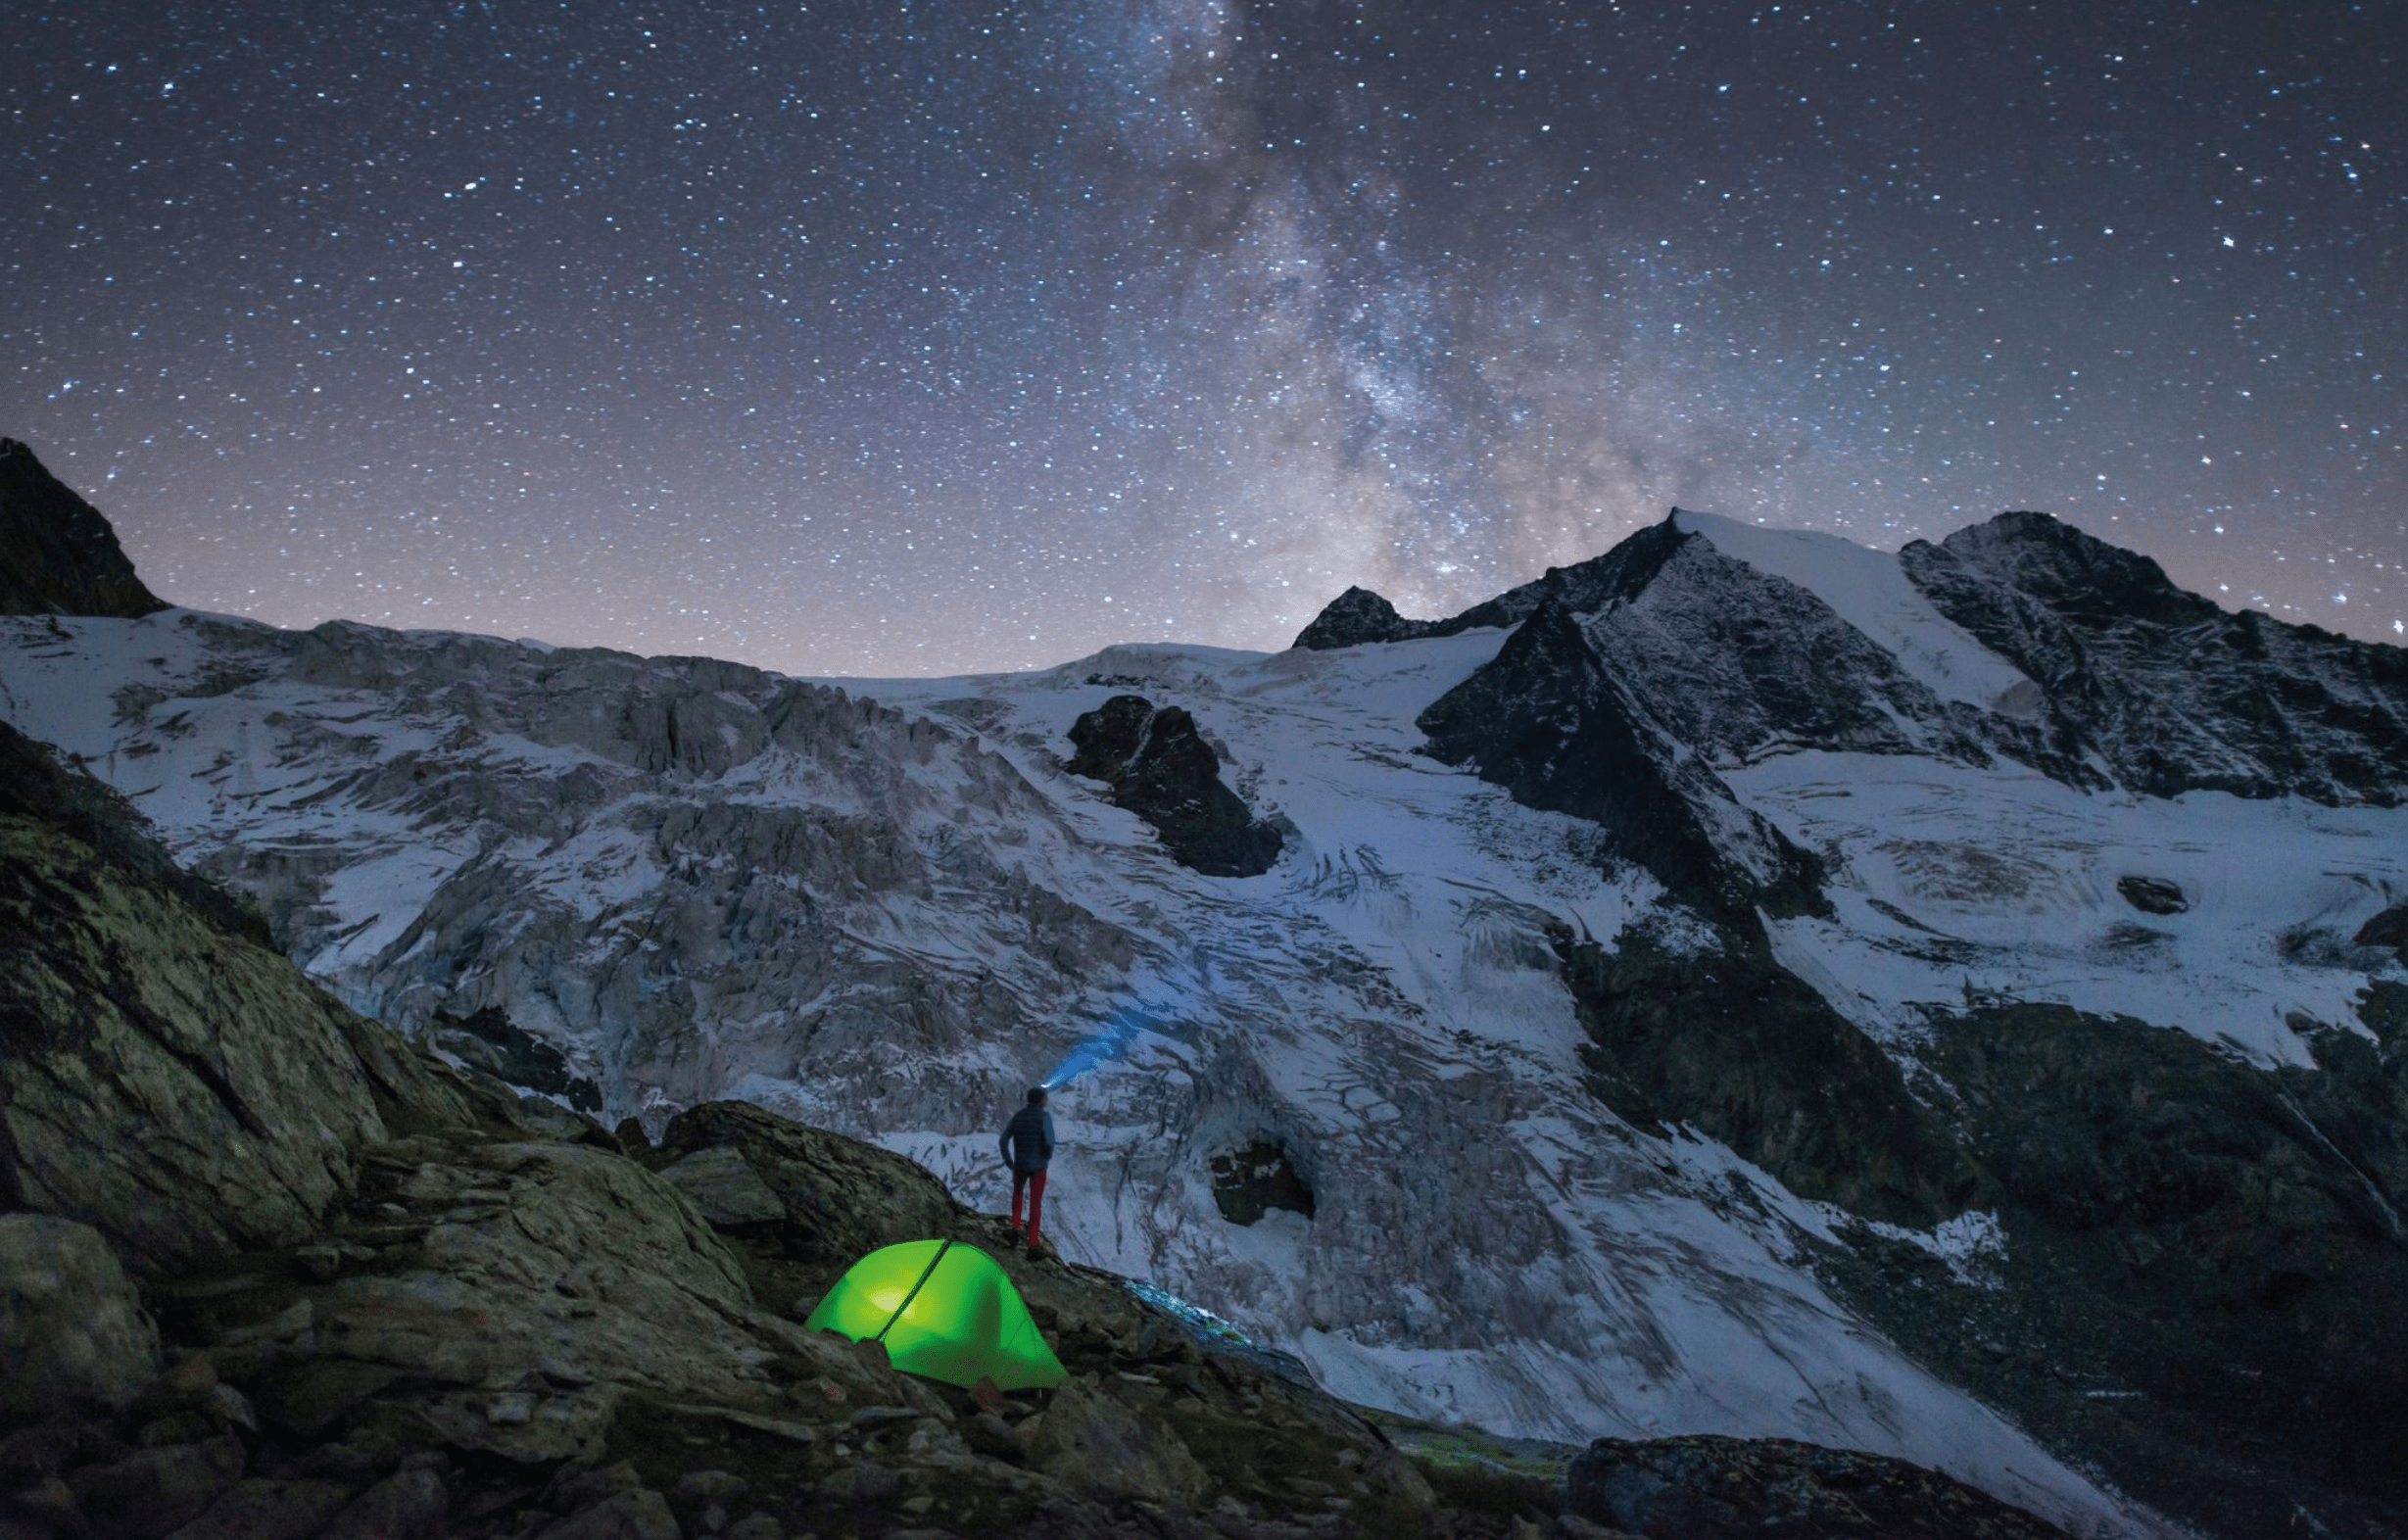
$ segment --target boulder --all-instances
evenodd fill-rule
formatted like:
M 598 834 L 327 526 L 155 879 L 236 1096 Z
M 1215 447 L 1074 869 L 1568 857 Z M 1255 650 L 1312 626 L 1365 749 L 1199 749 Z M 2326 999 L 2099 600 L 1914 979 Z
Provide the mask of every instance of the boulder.
M 171 1532 L 168 1540 L 313 1540 L 351 1500 L 358 1488 L 347 1482 L 318 1477 L 283 1480 L 255 1477 L 241 1480 L 199 1516 Z
M 123 1408 L 158 1373 L 158 1338 L 133 1287 L 101 1234 L 89 1226 L 41 1214 L 0 1215 L 0 1427 L 32 1420 L 59 1409 L 81 1405 Z
M 681 1529 L 667 1502 L 656 1492 L 648 1489 L 616 1494 L 540 1532 L 539 1540 L 681 1540 Z
M 2138 875 L 2127 875 L 2117 879 L 2116 890 L 2126 902 L 2141 912 L 2163 916 L 2187 912 L 2190 903 L 2180 885 L 2168 879 Z
M 321 1532 L 317 1540 L 391 1540 L 429 1533 L 445 1515 L 450 1501 L 447 1484 L 435 1470 L 422 1468 L 402 1470 L 368 1488 L 336 1515 Z
M 786 1221 L 777 1241 L 788 1256 L 846 1267 L 879 1246 L 908 1239 L 954 1234 L 962 1210 L 930 1172 L 908 1158 L 783 1118 L 746 1102 L 712 1102 L 687 1110 L 670 1121 L 653 1157 L 669 1170 L 709 1151 L 730 1151 L 782 1207 Z M 701 1188 L 748 1213 L 762 1208 L 759 1200 L 721 1154 L 691 1171 L 680 1190 Z
M 1026 1442 L 1031 1465 L 1075 1489 L 1101 1492 L 1158 1504 L 1195 1505 L 1202 1501 L 1212 1480 L 1168 1422 L 1135 1418 L 1127 1407 L 1075 1379 L 1057 1390 Z
M 87 1467 L 72 1473 L 67 1480 L 96 1533 L 158 1540 L 199 1516 L 234 1486 L 243 1471 L 247 1453 L 238 1438 L 228 1433 L 198 1442 L 136 1450 L 115 1463 Z
M 2391 905 L 2366 922 L 2352 938 L 2357 945 L 2389 947 L 2404 962 L 2408 962 L 2408 901 Z
M 684 1194 L 712 1226 L 724 1227 L 775 1222 L 786 1218 L 786 1207 L 736 1147 L 723 1145 L 696 1152 L 659 1172 L 663 1180 Z

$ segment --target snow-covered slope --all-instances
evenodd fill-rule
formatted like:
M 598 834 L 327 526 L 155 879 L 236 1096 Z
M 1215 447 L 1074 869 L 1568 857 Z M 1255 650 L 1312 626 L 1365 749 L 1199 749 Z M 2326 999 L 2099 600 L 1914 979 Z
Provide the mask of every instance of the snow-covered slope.
M 1916 1032 L 1928 1006 L 1959 1007 L 1970 997 L 2054 1003 L 2182 1030 L 2266 1065 L 2316 1066 L 2308 1034 L 2335 1027 L 2373 1043 L 2356 1005 L 2380 957 L 2349 946 L 2353 934 L 2408 891 L 2408 828 L 2397 809 L 2340 808 L 2194 792 L 2170 799 L 2080 792 L 2011 767 L 1980 771 L 1919 759 L 1808 751 L 1732 774 L 1740 797 L 1807 846 L 1841 853 L 1828 887 L 1834 914 L 1775 921 L 1770 927 L 1784 963 L 1878 1040 Z M 2177 888 L 2187 907 L 2168 914 L 2141 912 L 2117 886 L 2140 877 Z

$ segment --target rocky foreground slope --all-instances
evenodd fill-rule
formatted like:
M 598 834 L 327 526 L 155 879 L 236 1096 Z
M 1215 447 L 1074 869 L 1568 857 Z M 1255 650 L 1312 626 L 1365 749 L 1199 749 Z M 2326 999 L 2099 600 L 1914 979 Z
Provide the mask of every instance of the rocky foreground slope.
M 406 1540 L 415 1536 L 775 1540 L 784 1535 L 1231 1537 L 1554 1535 L 1598 1540 L 1618 1520 L 1649 1536 L 1866 1532 L 2043 1537 L 2060 1532 L 1954 1482 L 1892 1462 L 1808 1448 L 1686 1441 L 1590 1450 L 1564 1487 L 1433 1466 L 1451 1501 L 1378 1429 L 1283 1364 L 1088 1270 L 1019 1256 L 997 1221 L 967 1212 L 911 1161 L 731 1102 L 682 1112 L 655 1146 L 631 1123 L 617 1132 L 443 1063 L 333 1002 L 265 945 L 265 927 L 223 892 L 179 872 L 111 794 L 0 725 L 0 1532 L 15 1540 L 123 1536 L 182 1540 Z M 1076 1377 L 1054 1393 L 965 1392 L 893 1372 L 880 1347 L 804 1331 L 795 1323 L 847 1262 L 880 1244 L 940 1234 L 994 1248 Z

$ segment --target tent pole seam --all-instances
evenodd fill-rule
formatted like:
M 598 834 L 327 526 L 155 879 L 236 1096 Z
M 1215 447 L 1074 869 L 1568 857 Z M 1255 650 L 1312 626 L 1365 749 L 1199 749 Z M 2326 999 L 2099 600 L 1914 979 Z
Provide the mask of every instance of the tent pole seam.
M 923 1272 L 889 1320 L 872 1340 L 883 1342 L 902 1314 L 914 1301 L 953 1242 L 949 1237 L 942 1240 Z

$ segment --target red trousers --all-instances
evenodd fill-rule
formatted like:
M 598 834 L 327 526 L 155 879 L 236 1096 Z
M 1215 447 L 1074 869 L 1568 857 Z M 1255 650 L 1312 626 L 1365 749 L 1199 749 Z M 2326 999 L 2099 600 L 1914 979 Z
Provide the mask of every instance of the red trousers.
M 1047 1171 L 1023 1172 L 1015 1169 L 1013 1173 L 1013 1185 L 1011 1223 L 1017 1227 L 1022 1224 L 1022 1211 L 1024 1190 L 1027 1197 L 1027 1212 L 1026 1230 L 1029 1242 L 1033 1247 L 1038 1242 L 1041 1206 L 1047 1179 Z

